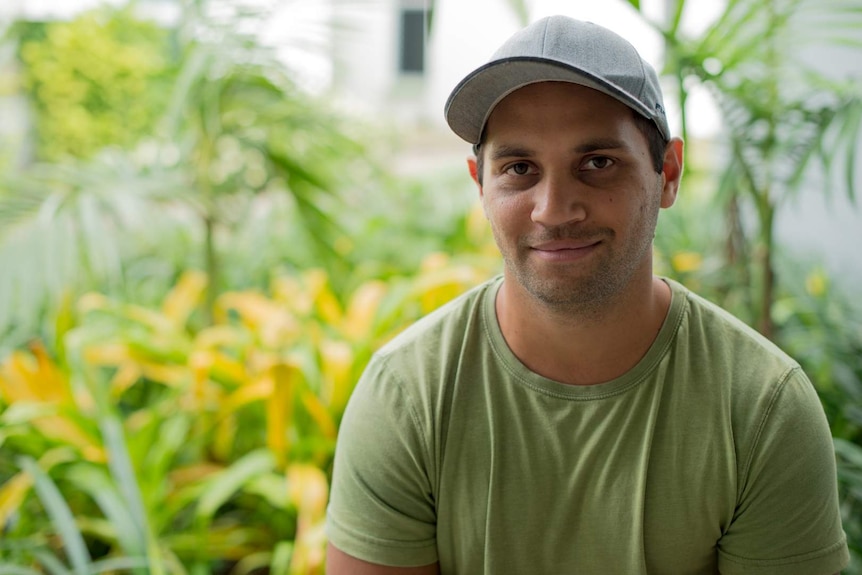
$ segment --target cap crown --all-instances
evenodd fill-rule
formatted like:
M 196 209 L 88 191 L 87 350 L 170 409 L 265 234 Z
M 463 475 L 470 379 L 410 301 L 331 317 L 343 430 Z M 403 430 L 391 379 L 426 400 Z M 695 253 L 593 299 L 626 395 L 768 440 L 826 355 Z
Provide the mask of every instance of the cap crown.
M 634 47 L 622 37 L 603 27 L 563 16 L 551 16 L 538 21 L 516 33 L 495 52 L 488 63 L 469 74 L 453 91 L 446 104 L 446 119 L 453 131 L 468 142 L 475 144 L 479 142 L 483 128 L 494 107 L 508 94 L 528 84 L 546 81 L 566 81 L 596 89 L 620 101 L 655 123 L 666 138 L 670 138 L 659 81 L 654 69 L 642 59 Z

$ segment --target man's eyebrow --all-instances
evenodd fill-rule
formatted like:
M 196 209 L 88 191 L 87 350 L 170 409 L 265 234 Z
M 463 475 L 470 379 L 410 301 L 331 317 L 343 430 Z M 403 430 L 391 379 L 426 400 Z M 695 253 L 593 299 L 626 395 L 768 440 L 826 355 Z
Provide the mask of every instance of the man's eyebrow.
M 600 138 L 581 143 L 572 148 L 572 152 L 580 154 L 588 153 L 600 150 L 611 150 L 629 148 L 629 145 L 625 141 L 614 138 Z M 535 154 L 532 150 L 526 147 L 516 145 L 500 144 L 491 148 L 489 155 L 489 160 L 494 161 L 507 158 L 518 157 L 531 157 Z
M 501 144 L 501 145 L 492 147 L 492 149 L 489 155 L 489 160 L 494 161 L 505 158 L 520 157 L 530 157 L 534 154 L 530 149 L 523 147 Z
M 574 147 L 573 150 L 578 153 L 587 153 L 599 150 L 610 150 L 630 147 L 627 143 L 621 140 L 612 138 L 603 138 L 588 141 Z

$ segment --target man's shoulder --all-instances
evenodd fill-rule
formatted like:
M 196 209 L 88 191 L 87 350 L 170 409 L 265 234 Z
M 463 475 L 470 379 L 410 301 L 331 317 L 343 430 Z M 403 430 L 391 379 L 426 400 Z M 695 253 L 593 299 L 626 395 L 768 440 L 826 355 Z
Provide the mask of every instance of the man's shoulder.
M 798 363 L 773 342 L 730 312 L 679 283 L 671 280 L 670 283 L 676 297 L 685 299 L 684 321 L 687 342 L 696 346 L 705 346 L 713 356 L 723 353 L 730 354 L 739 361 L 748 360 L 759 362 L 766 361 L 771 364 L 792 368 L 798 367 Z
M 677 284 L 674 293 L 685 297 L 684 319 L 680 323 L 679 340 L 674 349 L 676 364 L 681 366 L 677 381 L 684 381 L 688 390 L 694 390 L 697 400 L 691 404 L 705 418 L 712 416 L 726 419 L 731 425 L 740 473 L 744 472 L 758 443 L 764 437 L 783 433 L 783 422 L 794 421 L 802 425 L 825 425 L 823 411 L 813 384 L 796 361 L 770 340 L 724 309 Z

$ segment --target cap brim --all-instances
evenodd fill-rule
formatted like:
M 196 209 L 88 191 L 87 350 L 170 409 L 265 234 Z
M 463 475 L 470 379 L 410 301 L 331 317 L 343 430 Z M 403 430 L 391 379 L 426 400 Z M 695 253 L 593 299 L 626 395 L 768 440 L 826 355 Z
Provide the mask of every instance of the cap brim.
M 445 116 L 450 127 L 459 137 L 472 144 L 479 144 L 483 128 L 495 106 L 509 94 L 522 87 L 539 82 L 560 81 L 578 84 L 600 91 L 618 100 L 647 118 L 651 118 L 651 110 L 647 110 L 641 102 L 618 87 L 579 69 L 549 59 L 532 57 L 515 57 L 493 61 L 479 68 L 462 80 L 449 97 L 445 106 Z

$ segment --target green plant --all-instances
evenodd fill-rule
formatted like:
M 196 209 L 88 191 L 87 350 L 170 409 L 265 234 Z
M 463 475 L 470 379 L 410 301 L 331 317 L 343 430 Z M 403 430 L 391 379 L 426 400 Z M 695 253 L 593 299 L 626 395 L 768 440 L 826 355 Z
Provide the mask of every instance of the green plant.
M 99 153 L 67 138 L 64 144 L 91 156 L 0 175 L 0 265 L 8 273 L 0 275 L 0 333 L 5 341 L 24 342 L 42 327 L 35 318 L 48 318 L 64 293 L 74 294 L 104 285 L 113 294 L 135 290 L 133 268 L 125 263 L 147 260 L 153 236 L 180 235 L 182 229 L 192 227 L 186 247 L 175 260 L 174 269 L 160 275 L 171 282 L 183 267 L 202 265 L 211 277 L 204 316 L 209 318 L 216 296 L 225 289 L 222 254 L 242 221 L 273 203 L 288 202 L 292 224 L 301 228 L 306 250 L 323 267 L 347 271 L 330 240 L 337 230 L 333 215 L 341 208 L 340 197 L 374 176 L 367 156 L 349 124 L 294 86 L 289 72 L 269 48 L 208 16 L 207 2 L 187 2 L 178 28 L 172 32 L 175 60 L 168 61 L 167 96 L 151 100 L 145 128 L 125 132 L 110 106 L 101 120 L 123 133 L 113 141 L 104 137 L 93 143 Z M 96 73 L 108 64 L 59 56 L 34 39 L 27 39 L 27 64 L 35 70 L 62 68 L 62 75 L 86 77 L 87 93 L 110 93 L 110 87 L 98 84 L 121 72 Z M 75 47 L 84 44 L 75 26 L 105 28 L 119 37 L 136 30 L 127 11 L 87 14 L 54 35 L 75 37 Z M 103 150 L 108 143 L 135 147 L 124 150 Z M 246 14 L 261 21 L 267 14 Z M 167 44 L 168 30 L 159 35 Z M 151 284 L 153 275 L 141 274 Z M 154 122 L 151 112 L 162 119 Z
M 325 272 L 319 269 L 275 279 L 267 293 L 256 291 L 225 292 L 216 301 L 212 325 L 195 320 L 203 313 L 206 276 L 198 271 L 185 273 L 158 308 L 132 305 L 93 292 L 80 299 L 59 334 L 56 358 L 40 344 L 14 352 L 0 366 L 0 463 L 0 481 L 0 528 L 5 529 L 0 562 L 26 569 L 77 573 L 118 565 L 137 566 L 155 573 L 250 573 L 259 568 L 293 575 L 321 573 L 325 540 L 322 530 L 329 472 L 338 424 L 354 384 L 373 351 L 404 326 L 489 276 L 494 270 L 458 262 L 438 253 L 427 258 L 419 275 L 361 282 L 347 297 L 337 297 Z
M 693 9 L 693 2 L 675 0 L 668 22 L 650 22 L 665 38 L 667 75 L 674 80 L 682 114 L 682 137 L 687 135 L 686 109 L 687 95 L 695 83 L 706 87 L 718 103 L 726 130 L 722 137 L 726 147 L 726 159 L 716 171 L 717 192 L 727 219 L 726 263 L 729 283 L 750 286 L 744 293 L 744 317 L 767 336 L 774 337 L 773 306 L 779 289 L 775 274 L 777 251 L 774 221 L 788 200 L 804 190 L 819 193 L 809 187 L 813 172 L 822 176 L 823 190 L 841 189 L 852 197 L 855 193 L 854 168 L 862 121 L 862 99 L 857 81 L 842 82 L 829 79 L 819 67 L 806 64 L 805 51 L 813 45 L 844 46 L 857 53 L 862 47 L 857 39 L 862 26 L 862 5 L 856 0 L 832 0 L 826 3 L 807 0 L 731 0 L 706 33 L 700 38 L 687 38 L 681 26 L 685 12 Z M 640 3 L 634 0 L 629 4 L 641 11 Z
M 89 158 L 108 146 L 128 147 L 147 135 L 165 106 L 170 64 L 167 31 L 152 23 L 136 19 L 129 7 L 111 11 L 100 9 L 87 12 L 67 22 L 31 23 L 19 22 L 10 34 L 19 38 L 22 80 L 35 111 L 37 137 L 36 155 L 43 160 L 61 160 L 67 158 Z

